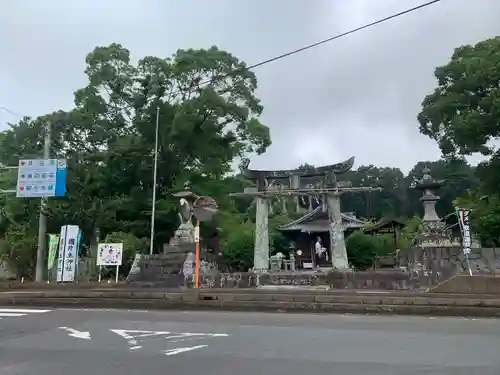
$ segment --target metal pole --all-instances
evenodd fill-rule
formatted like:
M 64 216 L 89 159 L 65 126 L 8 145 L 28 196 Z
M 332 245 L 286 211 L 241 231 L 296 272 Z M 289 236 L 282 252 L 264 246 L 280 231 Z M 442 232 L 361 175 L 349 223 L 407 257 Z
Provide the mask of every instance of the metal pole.
M 195 235 L 195 241 L 196 245 L 195 250 L 195 288 L 199 289 L 199 281 L 200 259 L 200 220 L 198 219 L 196 220 Z
M 36 262 L 36 267 L 35 282 L 42 282 L 44 277 L 44 257 L 46 252 L 46 248 L 47 216 L 45 215 L 46 203 L 46 198 L 42 198 L 41 200 L 39 220 L 38 237 L 37 257 Z M 44 158 L 46 159 L 50 158 L 51 138 L 51 123 L 47 122 L 46 126 L 46 130 L 44 148 Z
M 156 201 L 157 179 L 158 150 L 159 126 L 159 117 L 160 109 L 157 105 L 156 116 L 155 139 L 154 156 L 153 179 L 152 205 L 151 218 L 151 222 L 150 245 L 150 253 L 152 256 L 154 247 L 154 241 L 155 227 L 154 229 L 155 221 L 155 211 Z
M 472 273 L 470 261 L 467 252 L 465 255 L 467 264 L 468 266 L 469 275 L 472 276 L 474 275 Z

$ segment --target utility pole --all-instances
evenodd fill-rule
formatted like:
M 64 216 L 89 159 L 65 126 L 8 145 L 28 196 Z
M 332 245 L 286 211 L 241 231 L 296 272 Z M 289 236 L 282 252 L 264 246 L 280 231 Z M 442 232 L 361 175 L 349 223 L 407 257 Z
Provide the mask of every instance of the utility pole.
M 42 282 L 44 277 L 44 259 L 46 251 L 46 247 L 47 217 L 45 213 L 47 198 L 41 198 L 39 221 L 38 238 L 35 281 L 38 282 Z M 44 159 L 50 159 L 51 139 L 51 123 L 47 122 L 46 126 L 46 130 L 44 146 Z
M 158 149 L 159 127 L 159 116 L 160 108 L 161 107 L 157 106 L 156 113 L 155 138 L 154 155 L 153 178 L 152 206 L 151 216 L 151 220 L 150 247 L 150 255 L 152 255 L 154 250 L 155 218 L 156 197 L 157 185 L 157 175 L 158 153 Z

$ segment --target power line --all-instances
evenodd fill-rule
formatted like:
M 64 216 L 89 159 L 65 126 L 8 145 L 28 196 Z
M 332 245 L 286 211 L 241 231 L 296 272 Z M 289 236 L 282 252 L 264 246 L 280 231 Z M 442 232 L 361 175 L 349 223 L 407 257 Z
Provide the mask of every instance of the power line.
M 319 46 L 341 38 L 369 28 L 408 14 L 425 8 L 441 1 L 442 0 L 433 0 L 405 10 L 361 26 L 322 40 L 282 54 L 259 62 L 246 67 L 234 70 L 231 72 L 196 84 L 195 87 L 201 88 L 199 87 L 209 84 L 213 84 L 229 77 L 233 75 L 259 67 L 291 56 Z M 18 113 L 14 112 L 4 107 L 0 107 L 2 109 L 14 115 L 23 117 Z M 132 104 L 115 109 L 122 110 L 129 109 L 134 107 Z M 170 94 L 174 95 L 180 93 L 180 89 Z M 146 101 L 147 103 L 156 98 L 151 98 Z
M 246 67 L 234 70 L 232 72 L 219 76 L 213 77 L 212 79 L 201 82 L 195 85 L 195 87 L 199 88 L 204 85 L 216 83 L 233 75 L 259 67 L 291 56 L 319 46 L 327 43 L 369 28 L 383 23 L 396 18 L 422 9 L 442 1 L 440 0 L 433 0 L 391 15 L 378 20 L 336 35 L 285 53 L 259 62 Z M 123 110 L 133 108 L 133 105 L 129 105 L 121 108 Z M 180 89 L 170 94 L 173 95 L 180 93 Z M 147 103 L 156 98 L 151 98 L 146 101 Z
M 329 42 L 349 35 L 396 18 L 424 8 L 428 6 L 432 5 L 441 1 L 442 0 L 434 0 L 428 2 L 386 17 L 345 32 L 314 43 L 280 55 L 260 62 L 252 65 L 246 68 L 248 70 L 291 56 L 296 54 L 313 48 Z M 208 81 L 204 83 L 210 83 Z
M 25 117 L 21 114 L 11 110 L 8 108 L 4 106 L 0 106 L 0 110 L 2 110 L 14 116 L 21 117 Z

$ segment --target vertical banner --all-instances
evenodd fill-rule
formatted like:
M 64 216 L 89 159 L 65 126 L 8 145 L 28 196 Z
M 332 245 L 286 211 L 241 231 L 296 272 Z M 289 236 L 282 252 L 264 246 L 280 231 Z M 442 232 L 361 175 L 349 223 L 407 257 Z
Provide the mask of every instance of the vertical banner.
M 78 233 L 77 240 L 76 251 L 79 258 L 80 255 L 80 250 L 82 245 L 83 239 L 83 231 L 79 230 Z
M 458 209 L 457 212 L 459 223 L 460 228 L 462 236 L 462 244 L 463 252 L 466 258 L 468 265 L 469 273 L 472 277 L 472 273 L 469 259 L 468 257 L 471 252 L 472 241 L 471 234 L 470 220 L 471 210 L 465 209 Z
M 77 247 L 77 243 L 79 231 L 79 227 L 74 225 L 66 225 L 61 228 L 61 239 L 59 247 L 58 269 L 57 278 L 57 282 L 71 282 L 75 280 L 75 277 L 78 259 Z
M 66 232 L 67 226 L 62 226 L 61 229 L 60 233 L 60 237 L 58 253 L 57 270 L 56 281 L 58 282 L 62 282 L 63 280 L 63 275 L 64 273 L 63 266 L 65 250 L 66 236 Z
M 78 231 L 76 247 L 76 257 L 75 262 L 76 270 L 75 272 L 78 278 L 79 272 L 79 262 L 81 253 L 81 249 L 83 241 L 83 231 L 79 229 Z
M 54 267 L 57 254 L 57 250 L 59 241 L 59 235 L 57 234 L 49 234 L 48 256 L 47 269 L 50 270 Z

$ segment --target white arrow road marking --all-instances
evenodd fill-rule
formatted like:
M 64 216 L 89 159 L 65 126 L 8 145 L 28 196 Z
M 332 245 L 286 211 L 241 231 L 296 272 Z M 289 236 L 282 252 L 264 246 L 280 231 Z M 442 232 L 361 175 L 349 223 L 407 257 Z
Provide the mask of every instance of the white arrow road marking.
M 165 331 L 156 331 L 134 330 L 125 330 L 109 329 L 113 332 L 126 339 L 130 346 L 129 350 L 136 350 L 142 348 L 142 345 L 138 345 L 140 340 L 152 337 L 164 336 L 165 341 L 172 343 L 193 340 L 197 340 L 205 338 L 218 337 L 228 337 L 229 335 L 225 333 L 180 333 Z M 205 346 L 207 345 L 199 345 L 201 346 L 196 346 L 183 350 L 186 348 L 178 348 L 182 351 L 176 352 L 177 349 L 173 349 L 175 354 L 185 351 L 194 350 Z M 172 355 L 171 353 L 166 355 Z
M 139 348 L 142 346 L 138 346 L 137 338 L 141 338 L 153 336 L 158 335 L 166 335 L 171 332 L 165 331 L 154 331 L 132 330 L 121 330 L 111 329 L 111 331 L 119 335 L 127 340 L 130 345 L 134 347 L 131 351 Z
M 68 335 L 72 337 L 81 339 L 90 340 L 91 338 L 90 332 L 86 331 L 78 331 L 78 330 L 67 327 L 59 327 L 59 328 L 68 332 L 70 333 Z
M 173 349 L 172 349 L 165 351 L 165 355 L 169 356 L 185 352 L 190 351 L 191 351 L 209 346 L 207 345 L 197 345 L 199 346 L 188 347 L 184 347 Z

